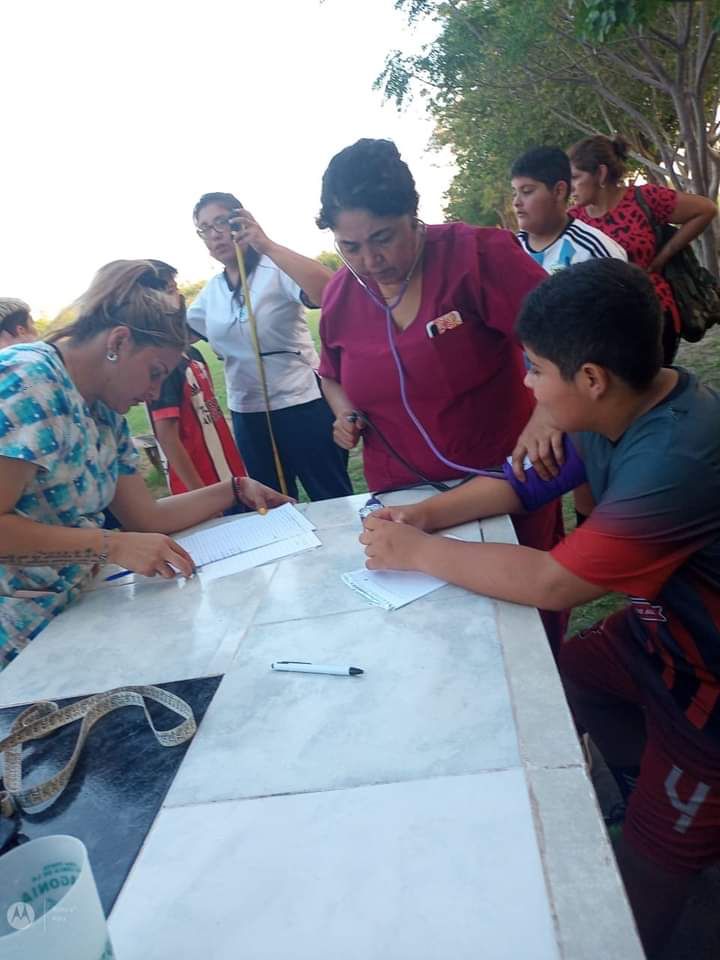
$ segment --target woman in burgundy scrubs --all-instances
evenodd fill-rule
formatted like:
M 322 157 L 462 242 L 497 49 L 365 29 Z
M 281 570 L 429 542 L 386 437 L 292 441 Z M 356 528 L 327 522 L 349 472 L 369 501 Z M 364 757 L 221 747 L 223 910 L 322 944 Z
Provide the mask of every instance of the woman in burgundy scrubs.
M 421 476 L 435 482 L 463 478 L 474 470 L 500 465 L 512 450 L 533 413 L 533 399 L 524 385 L 523 354 L 514 335 L 515 320 L 525 295 L 547 277 L 544 271 L 523 251 L 511 231 L 455 223 L 427 226 L 417 218 L 418 197 L 412 175 L 391 141 L 363 139 L 334 156 L 324 174 L 318 227 L 333 229 L 337 248 L 345 262 L 324 290 L 320 331 L 323 351 L 319 370 L 326 398 L 335 415 L 334 434 L 337 445 L 349 450 L 363 437 L 363 464 L 369 488 L 379 491 L 416 484 Z M 561 532 L 559 512 L 555 504 L 536 513 L 513 518 L 520 543 L 550 550 Z

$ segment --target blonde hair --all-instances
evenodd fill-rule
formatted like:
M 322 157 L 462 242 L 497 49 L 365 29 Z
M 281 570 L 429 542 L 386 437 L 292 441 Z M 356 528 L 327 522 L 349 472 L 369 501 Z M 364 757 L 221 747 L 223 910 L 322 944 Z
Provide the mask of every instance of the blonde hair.
M 178 305 L 165 291 L 165 279 L 156 265 L 150 260 L 116 260 L 105 265 L 98 270 L 89 288 L 74 303 L 70 309 L 74 315 L 73 321 L 50 335 L 47 340 L 53 342 L 67 338 L 77 343 L 86 341 L 116 326 L 126 326 L 131 332 L 133 340 L 138 347 L 151 346 L 173 347 L 183 351 L 189 343 L 184 304 Z

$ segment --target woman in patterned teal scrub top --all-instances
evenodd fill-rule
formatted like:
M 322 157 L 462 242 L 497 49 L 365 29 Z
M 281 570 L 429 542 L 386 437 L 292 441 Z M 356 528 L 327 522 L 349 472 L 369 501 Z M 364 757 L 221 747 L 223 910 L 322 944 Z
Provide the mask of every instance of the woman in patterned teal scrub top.
M 144 575 L 169 577 L 193 573 L 192 557 L 168 535 L 211 518 L 240 502 L 251 509 L 272 507 L 288 499 L 249 478 L 237 478 L 163 500 L 154 501 L 137 470 L 137 459 L 124 416 L 132 405 L 156 399 L 164 378 L 175 368 L 186 345 L 185 309 L 181 299 L 165 292 L 156 268 L 150 261 L 116 261 L 102 268 L 85 294 L 76 302 L 76 320 L 44 342 L 21 344 L 0 350 L 0 670 L 77 596 L 100 564 L 108 561 Z M 103 529 L 103 509 L 110 507 L 124 529 L 111 532 Z

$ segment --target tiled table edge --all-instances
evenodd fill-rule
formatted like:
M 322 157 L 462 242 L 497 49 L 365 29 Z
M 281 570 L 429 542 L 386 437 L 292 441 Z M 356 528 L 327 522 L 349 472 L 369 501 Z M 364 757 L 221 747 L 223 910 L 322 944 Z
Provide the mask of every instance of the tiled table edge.
M 498 635 L 501 643 L 516 726 L 521 758 L 527 764 L 537 767 L 550 767 L 583 766 L 583 758 L 558 673 L 553 660 L 539 614 L 523 606 L 506 602 L 498 602 L 496 608 Z M 517 543 L 509 517 L 496 517 L 482 522 L 483 536 L 486 542 Z
M 524 767 L 561 956 L 566 960 L 643 960 L 644 954 L 606 832 L 603 827 L 595 793 L 587 773 L 575 730 L 539 615 L 521 606 L 500 601 L 497 606 L 498 635 L 501 642 L 521 758 Z M 512 526 L 508 517 L 497 517 L 481 522 L 485 542 L 517 543 Z
M 601 821 L 593 788 L 583 767 L 545 769 L 526 766 L 525 773 L 560 955 L 565 960 L 644 960 L 645 956 L 609 841 Z

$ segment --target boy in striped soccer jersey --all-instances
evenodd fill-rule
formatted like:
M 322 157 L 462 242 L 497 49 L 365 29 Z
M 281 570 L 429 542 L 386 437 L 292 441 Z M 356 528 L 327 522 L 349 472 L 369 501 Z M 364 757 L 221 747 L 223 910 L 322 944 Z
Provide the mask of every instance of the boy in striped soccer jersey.
M 683 369 L 662 367 L 660 306 L 650 281 L 639 268 L 612 259 L 593 260 L 556 274 L 528 295 L 516 328 L 530 361 L 526 381 L 537 401 L 566 433 L 566 459 L 557 477 L 544 483 L 531 468 L 521 483 L 508 463 L 503 479 L 483 477 L 416 505 L 375 511 L 361 536 L 371 569 L 416 569 L 492 597 L 553 610 L 583 604 L 615 590 L 628 595 L 627 607 L 562 645 L 558 663 L 574 713 L 601 750 L 628 804 L 617 858 L 649 958 L 660 948 L 682 909 L 693 874 L 720 859 L 720 396 Z M 597 505 L 586 522 L 548 552 L 513 545 L 464 543 L 427 533 L 478 517 L 533 509 L 588 481 Z
M 514 161 L 511 171 L 513 206 L 520 229 L 516 236 L 525 250 L 547 273 L 554 273 L 571 265 L 595 258 L 613 258 L 627 260 L 627 255 L 622 246 L 601 231 L 569 216 L 566 211 L 571 187 L 571 167 L 567 156 L 560 148 L 543 146 L 529 150 Z

